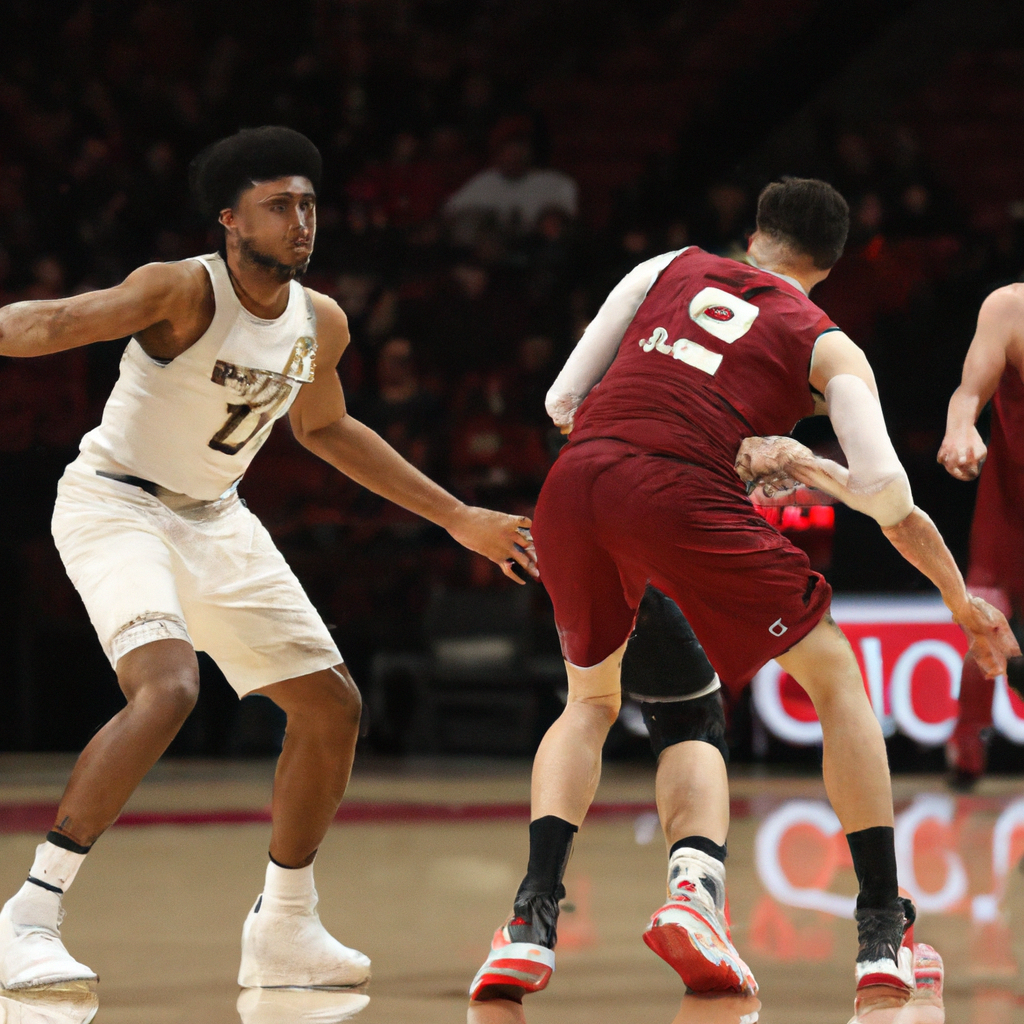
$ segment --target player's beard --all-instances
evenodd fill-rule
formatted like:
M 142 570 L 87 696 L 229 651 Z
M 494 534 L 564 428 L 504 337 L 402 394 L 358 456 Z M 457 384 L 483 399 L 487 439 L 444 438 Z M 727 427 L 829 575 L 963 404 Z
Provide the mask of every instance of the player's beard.
M 272 272 L 281 283 L 300 278 L 308 268 L 312 252 L 300 263 L 292 264 L 283 263 L 275 257 L 261 251 L 247 238 L 239 237 L 239 252 L 242 260 Z

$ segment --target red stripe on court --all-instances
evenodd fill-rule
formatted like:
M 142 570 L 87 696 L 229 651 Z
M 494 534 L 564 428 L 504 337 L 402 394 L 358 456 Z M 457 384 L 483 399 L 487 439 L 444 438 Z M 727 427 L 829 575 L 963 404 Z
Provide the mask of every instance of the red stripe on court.
M 510 820 L 528 820 L 529 804 L 521 803 L 439 804 L 350 801 L 341 806 L 334 820 L 341 822 L 417 823 Z M 231 825 L 270 822 L 271 816 L 269 807 L 237 810 L 127 812 L 118 819 L 116 827 Z M 57 806 L 50 804 L 0 804 L 0 834 L 47 832 L 55 820 Z M 619 802 L 615 803 L 594 803 L 588 817 L 595 818 L 637 815 L 656 811 L 655 804 L 646 802 Z M 741 817 L 749 813 L 748 801 L 733 801 L 733 815 Z

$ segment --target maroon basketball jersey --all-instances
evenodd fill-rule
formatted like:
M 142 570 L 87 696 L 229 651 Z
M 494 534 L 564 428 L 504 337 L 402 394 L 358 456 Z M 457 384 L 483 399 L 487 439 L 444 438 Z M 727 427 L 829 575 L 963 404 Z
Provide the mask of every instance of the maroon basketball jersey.
M 669 264 L 648 293 L 626 331 L 613 364 L 578 410 L 570 442 L 577 443 L 596 438 L 612 438 L 730 473 L 743 437 L 789 433 L 797 421 L 813 413 L 814 403 L 808 379 L 813 346 L 821 333 L 838 328 L 794 285 L 776 275 L 690 247 Z

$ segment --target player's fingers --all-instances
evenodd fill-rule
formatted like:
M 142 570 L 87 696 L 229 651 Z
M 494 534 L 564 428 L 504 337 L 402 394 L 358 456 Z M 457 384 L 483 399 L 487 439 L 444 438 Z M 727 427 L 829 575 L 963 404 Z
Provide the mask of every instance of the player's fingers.
M 534 578 L 539 578 L 539 571 L 536 564 L 536 557 L 531 545 L 526 546 L 517 542 L 513 544 L 513 548 L 511 558 L 507 561 L 516 563 L 526 572 Z
M 517 576 L 511 565 L 514 564 L 512 559 L 508 559 L 503 562 L 498 563 L 504 575 L 505 575 L 519 585 L 524 585 L 526 581 Z

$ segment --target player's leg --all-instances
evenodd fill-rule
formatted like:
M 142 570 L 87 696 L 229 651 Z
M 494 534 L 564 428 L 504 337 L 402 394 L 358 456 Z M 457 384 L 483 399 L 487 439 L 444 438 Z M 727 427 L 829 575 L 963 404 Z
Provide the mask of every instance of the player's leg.
M 198 669 L 179 601 L 170 550 L 159 531 L 165 511 L 157 500 L 136 486 L 102 479 L 74 463 L 60 482 L 53 520 L 53 535 L 69 575 L 82 598 L 128 704 L 90 742 L 78 760 L 60 805 L 53 830 L 38 848 L 29 883 L 0 911 L 0 983 L 8 987 L 56 982 L 95 975 L 70 957 L 60 943 L 58 924 L 62 915 L 61 900 L 96 840 L 114 820 L 142 778 L 167 747 L 196 702 Z
M 196 646 L 209 653 L 239 696 L 257 692 L 274 701 L 286 714 L 285 738 L 274 781 L 271 840 L 263 890 L 244 922 L 239 983 L 245 987 L 331 987 L 356 985 L 368 979 L 370 962 L 363 954 L 342 945 L 323 928 L 316 910 L 318 899 L 314 883 L 314 858 L 346 790 L 358 735 L 361 706 L 359 692 L 325 624 L 264 527 L 238 500 L 224 503 L 215 518 L 207 513 L 191 520 L 189 508 L 182 509 L 180 530 L 195 533 L 187 539 L 188 590 L 182 595 Z M 236 570 L 226 577 L 221 565 L 228 556 Z
M 273 821 L 270 856 L 285 867 L 296 869 L 311 865 L 318 848 L 335 816 L 348 784 L 359 730 L 361 703 L 359 691 L 347 667 L 339 665 L 295 679 L 273 684 L 258 691 L 275 702 L 287 715 L 285 739 L 276 769 L 273 792 Z
M 116 819 L 125 803 L 177 734 L 194 707 L 199 694 L 199 674 L 195 650 L 185 639 L 164 639 L 128 651 L 117 663 L 117 680 L 128 704 L 94 736 L 78 758 L 59 807 L 53 832 L 76 844 L 89 849 Z
M 621 667 L 625 643 L 617 651 L 595 666 L 582 668 L 566 663 L 568 690 L 566 707 L 544 736 L 534 760 L 531 788 L 531 812 L 533 820 L 555 815 L 579 829 L 595 795 L 601 772 L 601 752 L 609 731 L 617 718 L 621 702 Z
M 285 738 L 274 779 L 270 856 L 263 891 L 244 924 L 239 984 L 245 987 L 335 987 L 361 984 L 369 978 L 370 962 L 366 956 L 341 944 L 328 933 L 319 920 L 313 870 L 315 855 L 335 816 L 348 783 L 358 735 L 361 706 L 359 692 L 346 666 L 342 664 L 258 689 L 287 713 Z
M 913 989 L 913 952 L 905 943 L 915 913 L 910 903 L 899 898 L 894 840 L 892 794 L 884 737 L 868 698 L 858 664 L 849 643 L 828 614 L 800 642 L 775 660 L 800 683 L 812 700 L 823 730 L 823 775 L 828 796 L 846 834 L 859 884 L 856 913 L 860 945 L 857 961 L 858 988 L 881 984 L 909 991 Z
M 61 915 L 61 898 L 70 887 L 92 846 L 115 820 L 136 787 L 166 749 L 195 705 L 199 685 L 195 651 L 184 639 L 168 639 L 147 643 L 126 653 L 117 663 L 118 682 L 128 702 L 93 738 L 79 757 L 60 804 L 53 829 L 38 849 L 27 883 L 0 913 L 0 984 L 9 989 L 96 977 L 72 959 L 60 942 L 58 928 Z
M 565 896 L 562 879 L 576 833 L 594 797 L 600 776 L 601 750 L 621 704 L 621 662 L 642 590 L 642 582 L 633 605 L 625 599 L 619 568 L 595 536 L 594 520 L 588 510 L 592 479 L 620 462 L 618 449 L 607 451 L 601 444 L 567 450 L 549 474 L 540 496 L 533 524 L 533 539 L 544 564 L 544 581 L 552 600 L 568 676 L 567 706 L 546 733 L 536 755 L 532 779 L 529 865 L 506 924 L 495 933 L 489 955 L 469 988 L 473 1000 L 521 999 L 524 994 L 545 988 L 553 970 L 559 900 Z
M 623 661 L 622 690 L 639 702 L 657 761 L 656 799 L 669 853 L 667 902 L 654 914 L 644 936 L 645 942 L 678 972 L 690 991 L 756 991 L 756 983 L 731 942 L 726 915 L 726 843 L 729 825 L 729 798 L 726 766 L 725 719 L 719 678 L 677 605 L 653 586 L 647 586 L 638 611 L 635 627 Z
M 511 918 L 495 933 L 490 954 L 471 984 L 470 993 L 472 1000 L 521 999 L 524 994 L 545 988 L 553 970 L 559 903 L 566 895 L 562 882 L 575 836 L 594 798 L 600 778 L 602 748 L 621 704 L 620 674 L 624 644 L 592 668 L 580 668 L 567 662 L 568 692 L 565 710 L 546 732 L 534 760 L 531 789 L 530 853 L 527 872 L 515 897 Z

